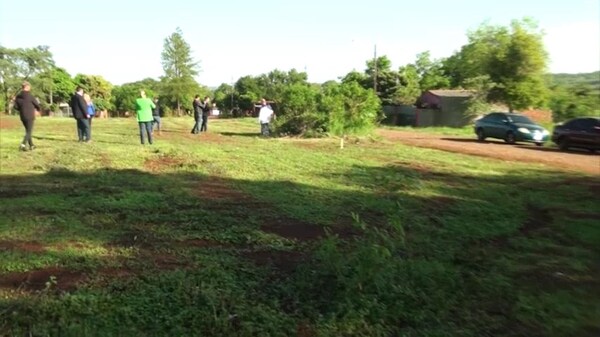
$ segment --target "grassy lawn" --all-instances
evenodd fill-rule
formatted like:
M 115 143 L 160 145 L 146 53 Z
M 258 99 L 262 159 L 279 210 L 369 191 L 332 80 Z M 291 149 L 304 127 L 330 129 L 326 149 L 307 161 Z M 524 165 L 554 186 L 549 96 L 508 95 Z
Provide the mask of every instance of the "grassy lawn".
M 341 151 L 336 139 L 265 139 L 258 137 L 259 126 L 254 119 L 209 120 L 209 134 L 191 135 L 192 119 L 164 119 L 165 129 L 152 146 L 140 146 L 134 119 L 93 120 L 93 144 L 77 144 L 74 119 L 38 118 L 34 130 L 35 152 L 17 152 L 23 131 L 18 119 L 3 116 L 0 122 L 0 335 L 13 336 L 597 336 L 600 331 L 600 178 L 554 171 L 540 165 L 512 163 L 409 146 L 370 138 L 351 142 Z

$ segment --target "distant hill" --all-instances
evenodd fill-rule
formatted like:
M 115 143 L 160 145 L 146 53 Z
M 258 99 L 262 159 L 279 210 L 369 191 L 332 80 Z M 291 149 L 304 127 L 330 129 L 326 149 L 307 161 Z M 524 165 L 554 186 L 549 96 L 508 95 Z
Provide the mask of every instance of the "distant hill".
M 550 83 L 558 85 L 570 87 L 580 85 L 587 85 L 591 86 L 595 90 L 600 90 L 600 71 L 595 71 L 597 72 L 588 73 L 568 74 L 564 73 L 554 74 L 548 74 Z

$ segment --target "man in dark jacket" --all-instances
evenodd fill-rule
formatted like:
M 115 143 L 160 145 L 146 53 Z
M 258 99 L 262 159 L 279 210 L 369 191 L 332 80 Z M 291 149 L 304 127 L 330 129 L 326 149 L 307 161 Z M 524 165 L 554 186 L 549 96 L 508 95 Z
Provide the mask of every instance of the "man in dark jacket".
M 161 108 L 157 97 L 156 96 L 153 100 L 155 107 L 152 111 L 153 121 L 153 125 L 157 126 L 157 130 L 159 135 L 161 134 L 161 125 L 162 127 L 161 120 Z
M 90 142 L 90 134 L 89 117 L 87 111 L 87 104 L 83 96 L 83 88 L 79 86 L 76 89 L 76 91 L 71 98 L 70 105 L 73 115 L 77 122 L 77 126 L 78 140 L 80 142 Z
M 30 92 L 30 85 L 27 81 L 22 84 L 22 91 L 15 97 L 15 107 L 19 112 L 21 120 L 25 129 L 25 135 L 21 144 L 20 145 L 20 150 L 25 152 L 27 149 L 26 143 L 29 145 L 29 150 L 35 149 L 32 140 L 32 133 L 35 117 L 35 112 L 41 110 L 40 106 L 36 98 L 33 97 Z
M 195 123 L 193 128 L 191 131 L 192 134 L 196 134 L 200 132 L 200 126 L 202 122 L 202 104 L 200 101 L 200 97 L 199 95 L 195 95 L 193 102 L 193 110 Z
M 210 99 L 207 95 L 204 99 L 203 103 L 201 104 L 202 114 L 202 121 L 201 125 L 200 132 L 204 131 L 205 133 L 207 130 L 207 122 L 209 114 L 211 109 Z

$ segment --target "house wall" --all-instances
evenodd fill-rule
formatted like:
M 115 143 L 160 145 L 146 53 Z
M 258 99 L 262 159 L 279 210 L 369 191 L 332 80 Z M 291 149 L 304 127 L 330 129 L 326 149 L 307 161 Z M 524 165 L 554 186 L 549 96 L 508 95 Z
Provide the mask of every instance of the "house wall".
M 382 122 L 384 124 L 402 126 L 415 126 L 416 116 L 416 108 L 411 105 L 387 105 L 383 107 L 383 111 L 386 117 Z
M 437 126 L 460 127 L 467 125 L 471 122 L 470 117 L 464 116 L 467 108 L 467 103 L 468 99 L 463 97 L 441 97 L 441 102 L 440 103 L 441 107 L 439 115 L 435 122 Z

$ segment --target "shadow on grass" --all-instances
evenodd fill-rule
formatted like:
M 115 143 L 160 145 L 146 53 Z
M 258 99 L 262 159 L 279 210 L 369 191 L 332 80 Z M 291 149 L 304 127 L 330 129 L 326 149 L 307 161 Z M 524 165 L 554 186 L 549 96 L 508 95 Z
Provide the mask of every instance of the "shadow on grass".
M 250 137 L 259 137 L 262 135 L 258 132 L 219 132 L 221 135 L 226 136 L 231 136 Z
M 138 170 L 106 169 L 83 173 L 58 168 L 38 175 L 0 176 L 0 260 L 0 291 L 40 291 L 49 300 L 42 307 L 33 299 L 1 299 L 0 314 L 17 312 L 19 319 L 0 324 L 0 332 L 49 331 L 68 327 L 63 323 L 76 321 L 107 335 L 111 326 L 133 333 L 192 334 L 201 330 L 207 335 L 249 335 L 258 329 L 266 334 L 294 335 L 301 326 L 311 329 L 338 327 L 335 333 L 351 329 L 381 329 L 399 334 L 411 332 L 461 334 L 467 329 L 473 335 L 544 335 L 551 331 L 588 331 L 591 308 L 598 298 L 598 230 L 589 223 L 598 214 L 600 180 L 544 171 L 478 176 L 401 163 L 380 167 L 356 165 L 342 172 L 323 173 L 321 177 L 353 189 L 331 189 L 288 181 L 247 181 L 185 172 L 151 173 Z M 343 318 L 348 310 L 361 317 L 357 326 Z M 64 291 L 82 295 L 77 298 L 61 296 Z

